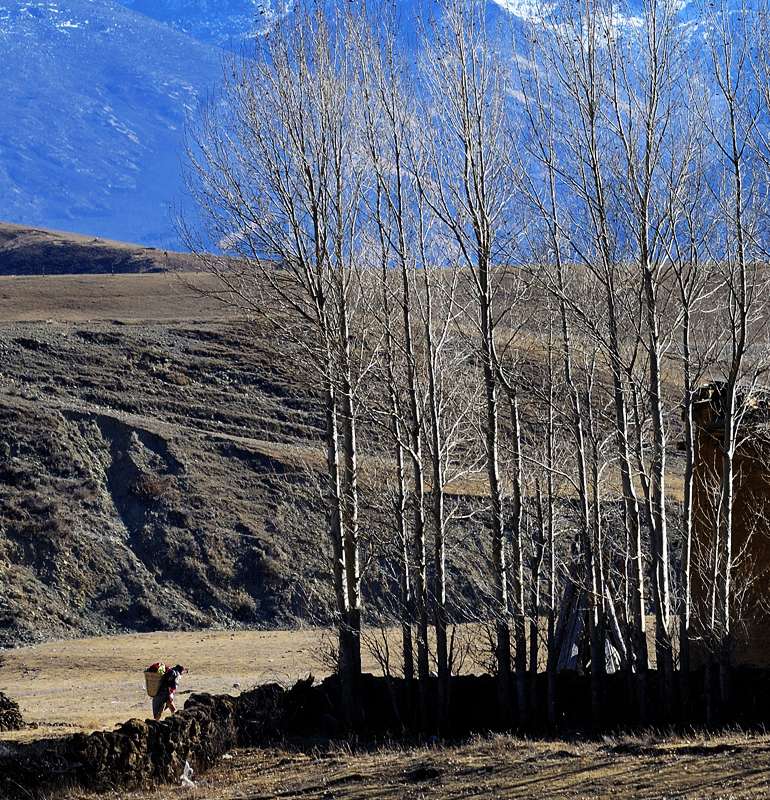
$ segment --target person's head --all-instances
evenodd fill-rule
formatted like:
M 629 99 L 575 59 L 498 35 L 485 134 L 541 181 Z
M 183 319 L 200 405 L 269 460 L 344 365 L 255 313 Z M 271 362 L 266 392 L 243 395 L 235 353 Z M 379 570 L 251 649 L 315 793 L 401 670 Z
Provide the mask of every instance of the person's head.
M 184 667 L 178 664 L 173 667 L 173 668 L 177 673 L 182 674 L 186 671 Z

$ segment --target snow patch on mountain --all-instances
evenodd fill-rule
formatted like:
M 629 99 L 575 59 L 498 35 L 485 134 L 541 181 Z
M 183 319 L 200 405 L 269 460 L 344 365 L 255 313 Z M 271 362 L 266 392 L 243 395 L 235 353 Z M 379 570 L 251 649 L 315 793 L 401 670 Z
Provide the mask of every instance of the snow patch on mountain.
M 524 21 L 534 21 L 542 18 L 544 9 L 550 8 L 537 0 L 493 0 L 494 3 L 504 10 Z

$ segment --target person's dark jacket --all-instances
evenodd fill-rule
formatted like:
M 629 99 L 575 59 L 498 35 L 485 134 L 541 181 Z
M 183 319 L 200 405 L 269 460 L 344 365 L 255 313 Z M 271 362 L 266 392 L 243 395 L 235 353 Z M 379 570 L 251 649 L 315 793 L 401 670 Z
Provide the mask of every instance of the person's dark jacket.
M 172 668 L 166 671 L 161 682 L 160 689 L 161 692 L 166 692 L 169 698 L 173 698 L 173 696 L 176 691 L 178 682 L 182 675 L 182 672 L 176 668 Z

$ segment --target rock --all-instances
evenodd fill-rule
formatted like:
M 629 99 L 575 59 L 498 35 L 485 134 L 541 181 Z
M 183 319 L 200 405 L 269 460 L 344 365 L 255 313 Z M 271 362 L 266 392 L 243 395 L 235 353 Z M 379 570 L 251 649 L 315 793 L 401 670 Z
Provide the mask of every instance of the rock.
M 119 727 L 117 732 L 135 738 L 143 738 L 147 736 L 148 727 L 144 721 L 134 718 L 124 723 Z
M 0 732 L 21 730 L 24 726 L 24 722 L 18 704 L 0 692 Z

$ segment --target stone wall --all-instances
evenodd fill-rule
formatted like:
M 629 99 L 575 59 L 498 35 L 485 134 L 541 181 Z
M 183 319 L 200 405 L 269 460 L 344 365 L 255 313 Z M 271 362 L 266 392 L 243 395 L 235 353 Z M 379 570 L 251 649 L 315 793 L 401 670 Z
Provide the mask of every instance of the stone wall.
M 18 705 L 4 694 L 0 691 L 0 732 L 13 731 L 21 730 L 24 726 L 24 722 Z
M 266 685 L 235 698 L 229 696 L 191 695 L 182 711 L 162 721 L 132 719 L 113 731 L 104 731 L 24 744 L 10 744 L 0 750 L 0 797 L 9 800 L 19 798 L 48 797 L 63 789 L 76 786 L 99 791 L 118 788 L 131 789 L 158 783 L 178 783 L 187 760 L 198 773 L 211 766 L 226 752 L 245 742 L 257 744 L 279 734 L 282 717 L 281 709 L 290 693 L 275 685 Z
M 287 691 L 277 685 L 264 685 L 237 697 L 192 694 L 182 711 L 161 722 L 130 720 L 113 731 L 29 743 L 0 745 L 0 799 L 5 800 L 52 800 L 72 786 L 94 791 L 127 790 L 163 783 L 178 784 L 187 760 L 199 775 L 228 751 L 238 747 L 259 747 L 280 742 L 313 748 L 346 734 L 339 714 L 341 695 L 338 681 L 333 677 L 316 686 L 310 677 Z M 357 738 L 362 741 L 420 740 L 417 682 L 363 675 L 361 680 Z M 450 686 L 450 720 L 442 735 L 448 739 L 461 739 L 471 734 L 501 729 L 494 676 L 454 676 Z M 735 671 L 732 717 L 723 721 L 748 727 L 765 726 L 770 717 L 770 675 L 767 670 L 745 668 Z M 557 675 L 558 734 L 571 735 L 589 730 L 591 717 L 591 676 L 568 672 Z M 636 703 L 624 674 L 607 676 L 603 688 L 603 727 L 607 730 L 628 730 L 638 723 Z M 686 726 L 704 724 L 704 672 L 693 672 L 689 707 L 682 710 L 681 723 Z M 537 735 L 549 734 L 544 712 L 529 719 L 526 730 Z M 546 708 L 546 674 L 537 677 L 536 691 L 541 712 Z M 646 725 L 670 724 L 659 706 L 651 709 Z M 429 709 L 437 708 L 437 681 L 429 679 Z M 659 691 L 655 670 L 648 672 L 650 697 Z M 436 719 L 428 721 L 428 731 L 435 731 Z

